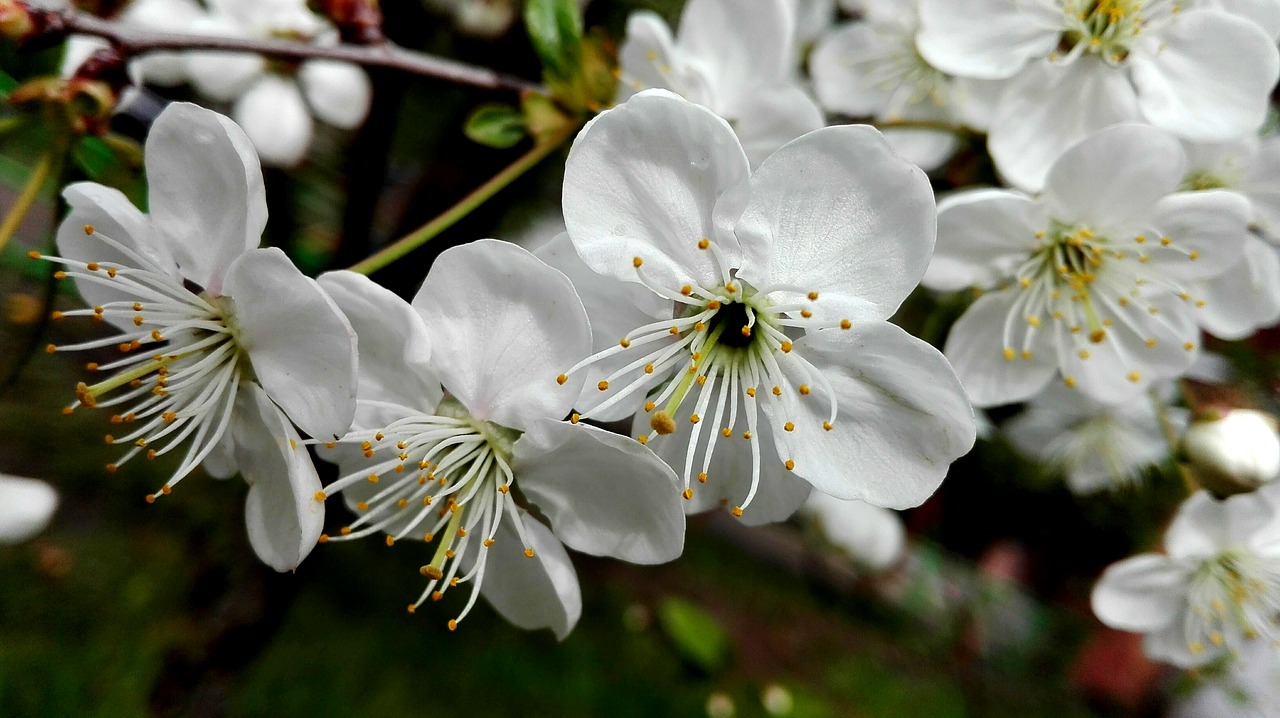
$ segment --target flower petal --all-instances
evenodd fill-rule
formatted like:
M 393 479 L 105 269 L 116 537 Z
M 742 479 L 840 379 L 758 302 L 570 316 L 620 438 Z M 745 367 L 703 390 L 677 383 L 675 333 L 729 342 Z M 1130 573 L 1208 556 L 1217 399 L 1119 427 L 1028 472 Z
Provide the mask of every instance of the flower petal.
M 258 382 L 298 426 L 311 437 L 326 439 L 346 433 L 354 416 L 357 381 L 357 356 L 355 334 L 345 316 L 315 281 L 302 275 L 279 248 L 268 248 L 249 251 L 232 264 L 226 279 L 227 296 L 231 298 L 240 347 L 247 353 Z
M 42 481 L 0 474 L 0 544 L 15 544 L 31 539 L 45 529 L 58 505 L 58 495 L 50 485 Z
M 919 0 L 921 29 L 917 41 L 920 53 L 932 65 L 950 74 L 981 79 L 999 79 L 1011 77 L 1029 60 L 1048 56 L 1056 47 L 1062 32 L 1061 10 L 1050 0 L 1011 3 L 1006 0 L 972 0 L 965 2 L 950 0 Z
M 224 273 L 235 258 L 259 244 L 268 213 L 259 161 L 246 134 L 227 117 L 188 103 L 171 103 L 154 122 L 146 141 L 145 161 L 150 200 L 150 213 L 157 240 L 169 248 L 185 277 L 215 295 L 219 296 Z
M 1013 274 L 1019 264 L 1039 247 L 1036 232 L 1045 230 L 1049 223 L 1044 206 L 1024 194 L 1008 190 L 981 189 L 952 194 L 938 204 L 938 232 L 935 252 L 922 281 L 925 287 L 941 291 L 956 291 L 973 286 L 989 287 Z
M 1091 597 L 1092 610 L 1104 624 L 1117 629 L 1139 632 L 1150 632 L 1170 625 L 1185 603 L 1189 577 L 1186 571 L 1168 557 L 1155 554 L 1142 554 L 1124 560 L 1110 566 L 1095 585 Z
M 1265 119 L 1271 89 L 1280 77 L 1280 54 L 1273 39 L 1257 25 L 1247 20 L 1212 10 L 1192 10 L 1180 13 L 1160 32 L 1149 40 L 1144 52 L 1133 52 L 1129 62 L 1142 114 L 1151 123 L 1193 141 L 1227 141 L 1257 129 Z
M 294 570 L 316 545 L 323 526 L 324 503 L 314 497 L 323 488 L 307 450 L 299 444 L 299 436 L 283 413 L 255 383 L 243 382 L 236 400 L 235 430 L 236 456 L 241 473 L 250 487 L 246 500 L 245 515 L 250 543 L 260 560 L 280 572 Z
M 768 156 L 787 143 L 826 124 L 822 112 L 813 99 L 798 84 L 781 84 L 762 88 L 740 99 L 740 114 L 735 118 L 734 126 L 745 153 L 753 166 L 757 166 Z
M 818 43 L 809 57 L 809 68 L 816 94 L 824 109 L 855 117 L 866 117 L 878 114 L 888 105 L 889 97 L 882 78 L 877 77 L 874 71 L 888 64 L 902 48 L 898 36 L 876 31 L 879 29 L 866 22 L 854 22 L 842 26 L 824 36 Z
M 1068 148 L 1091 133 L 1117 123 L 1136 120 L 1140 117 L 1135 91 L 1124 73 L 1090 55 L 1064 66 L 1044 60 L 1036 61 L 1011 81 L 1002 93 L 991 121 L 987 145 L 1002 177 L 1012 185 L 1030 192 L 1040 191 L 1051 165 Z
M 262 56 L 249 53 L 235 52 L 198 51 L 185 53 L 186 75 L 198 92 L 215 100 L 229 102 L 242 94 L 265 69 L 266 63 Z M 194 19 L 187 29 L 193 33 L 218 37 L 243 38 L 249 35 L 238 23 L 222 14 L 210 13 Z
M 706 67 L 717 94 L 716 110 L 734 117 L 743 116 L 737 111 L 739 98 L 752 92 L 755 86 L 773 84 L 788 77 L 794 56 L 795 13 L 787 7 L 787 0 L 690 0 L 684 6 L 679 23 L 676 40 L 677 47 Z
M 319 286 L 329 295 L 351 324 L 357 336 L 358 380 L 356 395 L 358 400 L 392 403 L 432 411 L 443 397 L 443 391 L 430 363 L 432 348 L 426 329 L 420 317 L 406 301 L 362 275 L 347 270 L 325 273 L 318 280 Z
M 493 548 L 488 549 L 488 560 L 480 592 L 496 611 L 512 624 L 527 630 L 550 628 L 559 640 L 563 640 L 574 627 L 581 614 L 582 606 L 580 588 L 571 560 L 560 542 L 545 526 L 522 512 L 525 532 L 534 551 L 533 557 L 526 557 L 520 538 L 508 518 L 500 523 Z M 477 553 L 473 551 L 463 555 L 464 561 L 463 571 L 470 571 Z
M 369 78 L 358 66 L 347 63 L 324 60 L 312 60 L 302 64 L 299 73 L 299 80 L 310 108 L 319 119 L 340 129 L 354 129 L 363 122 L 368 113 L 372 97 L 372 90 Z
M 760 288 L 780 286 L 769 298 L 784 303 L 801 301 L 808 292 L 818 292 L 825 297 L 814 304 L 813 313 L 821 319 L 887 319 L 918 284 L 933 252 L 936 230 L 936 213 L 932 191 L 925 173 L 896 155 L 879 132 L 867 126 L 836 126 L 812 132 L 786 145 L 764 162 L 750 180 L 750 199 L 735 228 L 744 256 L 738 277 Z
M 514 444 L 513 467 L 520 490 L 549 519 L 555 535 L 571 548 L 592 555 L 609 556 L 637 564 L 663 563 L 678 557 L 683 549 L 685 522 L 675 475 L 665 463 L 637 441 L 587 425 L 544 420 Z
M 901 518 L 895 512 L 860 501 L 847 501 L 835 498 L 821 492 L 813 492 L 804 506 L 804 510 L 817 518 L 820 528 L 829 541 L 844 551 L 860 564 L 875 570 L 883 570 L 891 567 L 901 559 L 906 549 L 906 531 Z
M 259 78 L 236 102 L 233 108 L 233 116 L 251 140 L 263 163 L 269 166 L 292 167 L 304 159 L 311 143 L 314 123 L 297 83 L 293 80 L 268 73 Z
M 707 109 L 660 90 L 648 90 L 597 116 L 577 136 L 566 163 L 563 203 L 567 231 L 584 262 L 596 272 L 627 282 L 638 282 L 634 258 L 642 257 L 645 274 L 660 286 L 676 288 L 690 282 L 713 288 L 724 280 L 713 253 L 697 249 L 702 238 L 716 239 L 731 261 L 738 256 L 732 237 L 718 236 L 712 214 L 720 195 L 749 177 L 749 163 L 735 134 L 726 122 Z
M 660 88 L 673 90 L 672 84 L 680 84 L 678 77 L 673 82 L 672 73 L 676 71 L 679 64 L 671 30 L 665 20 L 655 12 L 647 10 L 636 10 L 628 16 L 625 31 L 625 37 L 619 48 L 618 56 L 621 73 L 616 103 L 621 104 L 637 92 L 647 88 Z
M 445 387 L 477 418 L 522 431 L 538 419 L 563 419 L 581 390 L 582 374 L 577 374 L 560 386 L 556 377 L 590 352 L 591 336 L 587 315 L 568 278 L 518 246 L 496 240 L 481 240 L 444 251 L 436 260 L 412 304 L 423 319 L 436 350 L 432 362 Z
M 1219 500 L 1202 490 L 1193 495 L 1182 504 L 1166 532 L 1164 539 L 1165 550 L 1174 559 L 1205 559 L 1229 550 L 1249 547 L 1255 536 L 1274 525 L 1276 515 L 1274 506 L 1263 497 L 1255 493 L 1242 494 Z
M 1205 302 L 1197 316 L 1201 327 L 1214 336 L 1226 340 L 1238 340 L 1246 338 L 1259 329 L 1272 326 L 1280 320 L 1280 258 L 1273 247 L 1250 234 L 1245 240 L 1244 252 L 1241 260 L 1221 274 L 1201 282 L 1199 292 Z
M 794 461 L 794 473 L 821 491 L 841 499 L 860 499 L 878 506 L 900 509 L 919 505 L 933 493 L 946 474 L 952 461 L 968 452 L 977 438 L 973 409 L 951 367 L 940 352 L 896 326 L 886 322 L 865 324 L 849 331 L 825 330 L 798 339 L 794 349 L 828 380 L 838 399 L 838 414 L 830 430 L 823 428 L 831 409 L 819 390 L 808 398 L 795 391 L 783 392 L 781 407 L 765 401 L 764 407 L 772 422 L 779 456 Z M 778 431 L 780 423 L 794 422 L 794 431 Z
M 987 294 L 979 298 L 951 327 L 944 351 L 975 407 L 987 407 L 1022 401 L 1041 391 L 1054 375 L 1057 365 L 1051 331 L 1031 329 L 1023 317 L 1011 317 L 1017 297 L 1016 290 L 1011 289 Z
M 1234 192 L 1218 190 L 1173 193 L 1163 198 L 1156 204 L 1151 222 L 1161 235 L 1174 241 L 1170 247 L 1152 247 L 1147 250 L 1150 265 L 1167 276 L 1183 279 L 1201 279 L 1218 275 L 1237 263 L 1244 255 L 1244 241 L 1247 236 L 1251 207 L 1245 198 Z

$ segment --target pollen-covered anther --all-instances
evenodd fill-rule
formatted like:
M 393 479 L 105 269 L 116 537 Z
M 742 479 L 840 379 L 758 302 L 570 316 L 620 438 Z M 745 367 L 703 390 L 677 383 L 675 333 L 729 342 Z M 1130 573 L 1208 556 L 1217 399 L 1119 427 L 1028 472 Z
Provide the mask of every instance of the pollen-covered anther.
M 557 384 L 562 385 L 566 383 L 568 379 L 567 375 L 562 373 L 557 376 L 556 380 Z
M 789 470 L 794 470 L 795 464 L 794 460 L 789 459 L 784 462 L 785 469 Z
M 317 491 L 314 495 L 315 500 L 324 502 L 327 498 L 327 494 L 323 491 Z
M 528 558 L 533 558 L 535 554 L 534 548 L 526 548 L 524 551 L 524 555 Z
M 632 261 L 633 267 L 638 268 L 642 266 L 643 262 L 641 257 L 635 256 Z
M 570 419 L 570 423 L 575 425 L 578 424 L 582 416 L 576 412 L 571 414 Z
M 697 480 L 701 483 L 706 483 L 708 479 L 708 474 L 705 472 L 700 472 L 697 477 Z
M 693 492 L 691 488 L 686 488 L 682 493 L 683 498 L 686 500 L 691 500 L 693 496 Z
M 784 425 L 784 430 L 788 432 L 794 431 L 795 426 L 793 422 L 788 421 Z
M 822 425 L 823 425 L 824 430 L 829 431 L 833 430 L 833 425 L 831 421 L 827 420 L 824 420 Z
M 783 341 L 780 345 L 780 349 L 785 353 L 790 353 L 793 347 L 792 342 L 788 341 Z
M 385 544 L 389 547 L 393 546 L 395 542 L 394 537 L 390 536 L 385 536 Z
M 421 567 L 420 570 L 420 574 L 425 577 L 435 580 L 441 580 L 443 577 L 443 573 L 440 568 L 434 565 L 429 564 Z
M 697 246 L 700 250 L 705 250 L 709 248 L 710 243 L 707 238 L 703 238 L 698 241 Z
M 317 544 L 324 544 L 328 542 L 330 538 L 327 534 L 321 533 L 317 540 Z
M 609 381 L 601 380 L 597 385 L 598 390 L 603 392 L 608 390 L 609 386 Z
M 741 506 L 736 506 L 731 511 L 732 515 L 736 517 L 741 517 L 743 514 L 743 510 Z
M 650 420 L 650 425 L 653 430 L 661 435 L 668 435 L 674 433 L 677 427 L 675 420 L 669 412 L 662 410 L 654 414 Z
M 698 414 L 695 413 L 690 415 L 690 424 L 699 424 L 700 418 Z
M 1134 371 L 1128 373 L 1126 377 L 1130 382 L 1136 383 L 1141 380 L 1141 376 L 1138 372 Z
M 852 328 L 852 324 L 850 320 L 846 319 L 842 319 L 840 323 L 840 328 L 843 330 L 848 330 Z

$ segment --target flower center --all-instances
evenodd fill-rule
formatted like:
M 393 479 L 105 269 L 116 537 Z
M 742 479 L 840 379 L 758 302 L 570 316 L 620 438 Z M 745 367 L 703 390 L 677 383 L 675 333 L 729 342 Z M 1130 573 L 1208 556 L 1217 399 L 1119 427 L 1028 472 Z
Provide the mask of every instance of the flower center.
M 1111 63 L 1117 63 L 1125 60 L 1147 22 L 1144 12 L 1150 0 L 1063 0 L 1062 4 L 1066 28 L 1058 51 L 1072 57 L 1085 53 L 1094 54 Z
M 420 535 L 427 544 L 439 539 L 433 559 L 419 570 L 429 581 L 421 596 L 407 608 L 412 613 L 428 598 L 439 601 L 450 587 L 469 582 L 472 590 L 463 611 L 448 624 L 451 631 L 469 613 L 478 595 L 489 554 L 504 515 L 513 523 L 527 557 L 534 557 L 517 502 L 511 465 L 513 446 L 520 435 L 518 431 L 472 417 L 465 407 L 453 398 L 445 398 L 432 414 L 416 414 L 396 421 L 381 430 L 353 432 L 326 447 L 334 448 L 338 443 L 358 445 L 370 464 L 343 476 L 315 496 L 320 502 L 341 492 L 359 516 L 336 536 L 321 535 L 320 542 L 350 540 L 385 531 L 388 546 L 409 535 Z
M 135 327 L 106 338 L 62 346 L 48 345 L 47 352 L 92 350 L 116 345 L 123 358 L 104 364 L 89 362 L 87 369 L 111 375 L 95 384 L 79 383 L 76 388 L 77 400 L 63 410 L 68 414 L 78 407 L 116 409 L 110 423 L 131 425 L 123 436 L 105 435 L 107 444 L 133 444 L 123 457 L 106 467 L 110 473 L 140 453 L 152 460 L 192 439 L 181 463 L 159 492 L 166 495 L 209 454 L 228 428 L 240 380 L 246 375 L 247 359 L 238 344 L 230 321 L 231 313 L 222 300 L 194 291 L 166 268 L 86 225 L 84 231 L 131 260 L 132 266 L 111 262 L 83 262 L 31 252 L 30 257 L 58 263 L 65 268 L 54 274 L 59 281 L 73 276 L 81 285 L 94 284 L 109 288 L 119 298 L 88 309 L 54 312 L 53 319 L 80 315 Z M 149 503 L 157 497 L 153 493 L 146 497 Z
M 1276 636 L 1276 617 L 1280 609 L 1280 561 L 1265 558 L 1242 551 L 1228 551 L 1211 560 L 1205 561 L 1192 576 L 1188 594 L 1189 610 L 1186 617 L 1185 627 L 1189 650 L 1197 654 L 1206 650 L 1206 642 L 1215 646 L 1238 648 L 1242 640 L 1264 636 L 1269 639 Z

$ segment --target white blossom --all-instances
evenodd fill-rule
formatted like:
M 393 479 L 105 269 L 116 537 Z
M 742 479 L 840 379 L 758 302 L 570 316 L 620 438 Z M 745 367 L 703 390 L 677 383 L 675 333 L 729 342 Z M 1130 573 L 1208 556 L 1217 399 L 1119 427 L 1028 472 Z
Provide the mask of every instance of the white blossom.
M 825 538 L 859 564 L 873 570 L 885 570 L 896 564 L 904 555 L 906 548 L 906 533 L 901 519 L 897 513 L 862 501 L 837 499 L 821 492 L 813 492 L 800 510 L 815 522 Z
M 1222 415 L 1207 416 L 1193 421 L 1183 437 L 1182 446 L 1186 458 L 1204 483 L 1225 483 L 1238 490 L 1252 490 L 1280 475 L 1280 439 L 1274 418 L 1261 412 L 1247 409 L 1233 409 Z
M 1200 677 L 1200 682 L 1192 693 L 1178 697 L 1172 704 L 1166 718 L 1280 718 L 1280 649 L 1263 641 L 1252 641 L 1245 645 L 1236 659 L 1230 662 L 1222 673 Z
M 45 529 L 58 505 L 58 493 L 45 481 L 0 474 L 0 545 L 20 543 L 29 540 Z

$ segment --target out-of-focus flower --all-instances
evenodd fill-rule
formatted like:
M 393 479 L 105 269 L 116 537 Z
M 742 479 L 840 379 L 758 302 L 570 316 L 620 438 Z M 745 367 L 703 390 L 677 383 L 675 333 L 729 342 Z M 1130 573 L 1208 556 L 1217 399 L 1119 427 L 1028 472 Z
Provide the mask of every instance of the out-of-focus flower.
M 1254 22 L 1274 39 L 1280 40 L 1280 1 L 1276 0 L 1192 0 L 1191 8 L 1205 8 L 1221 10 Z
M 125 25 L 156 32 L 182 33 L 188 30 L 202 11 L 193 0 L 134 0 L 114 19 Z M 180 85 L 187 80 L 186 61 L 180 52 L 149 52 L 129 62 L 130 74 L 135 81 L 165 86 Z M 109 47 L 107 42 L 97 37 L 82 35 L 72 35 L 68 39 L 62 62 L 61 75 L 69 78 L 86 58 L 99 49 Z
M 1263 641 L 1252 641 L 1245 645 L 1236 659 L 1230 662 L 1223 673 L 1204 677 L 1193 692 L 1174 701 L 1166 718 L 1280 718 L 1280 649 Z
M 324 122 L 343 129 L 351 129 L 364 122 L 371 100 L 371 86 L 363 70 L 353 64 L 317 59 L 296 63 L 269 63 L 264 57 L 243 53 L 193 52 L 185 54 L 190 81 L 200 92 L 216 100 L 232 102 L 232 118 L 245 130 L 265 165 L 290 166 L 300 162 L 308 151 L 313 133 L 312 115 Z M 304 0 L 209 0 L 211 11 L 194 21 L 191 30 L 211 35 L 256 38 L 283 37 L 326 45 L 337 42 L 337 30 L 306 8 Z
M 580 617 L 581 599 L 574 569 L 561 543 L 588 554 L 612 556 L 637 563 L 660 563 L 677 557 L 683 548 L 684 519 L 672 471 L 636 441 L 584 424 L 564 423 L 583 380 L 561 385 L 554 380 L 558 367 L 590 351 L 590 331 L 584 311 L 567 278 L 515 245 L 484 239 L 445 252 L 437 259 L 411 306 L 360 275 L 340 271 L 320 278 L 357 327 L 361 352 L 359 398 L 355 430 L 333 448 L 343 476 L 315 497 L 320 500 L 340 492 L 359 517 L 331 540 L 353 539 L 385 531 L 388 545 L 407 537 L 436 544 L 434 558 L 420 570 L 429 582 L 410 610 L 460 584 L 471 584 L 470 600 L 449 626 L 455 628 L 482 594 L 510 622 L 523 628 L 550 628 L 562 639 Z
M 1212 277 L 1239 262 L 1250 208 L 1241 196 L 1224 191 L 1178 192 L 1186 163 L 1177 139 L 1153 127 L 1129 124 L 1103 130 L 1069 149 L 1050 169 L 1043 194 L 1033 197 L 1011 190 L 973 190 L 952 195 L 940 203 L 938 245 L 923 282 L 930 288 L 951 291 L 971 286 L 992 290 L 980 297 L 952 328 L 945 350 L 975 405 L 988 406 L 1024 400 L 1038 393 L 1059 370 L 1066 386 L 1080 388 L 1098 402 L 1115 403 L 1137 396 L 1155 380 L 1176 377 L 1193 363 L 1199 349 L 1198 308 L 1205 300 L 1192 294 L 1195 281 Z
M 707 109 L 654 89 L 596 117 L 578 136 L 567 162 L 563 206 L 572 248 L 553 241 L 542 253 L 573 278 L 597 330 L 596 354 L 566 369 L 560 380 L 590 374 L 578 407 L 582 417 L 615 418 L 633 413 L 640 436 L 681 473 L 689 511 L 704 511 L 727 503 L 751 524 L 780 520 L 794 512 L 813 487 L 836 496 L 896 508 L 918 505 L 936 489 L 952 460 L 970 450 L 975 436 L 973 412 L 950 367 L 936 350 L 886 321 L 917 283 L 931 252 L 934 229 L 932 192 L 923 173 L 894 154 L 878 131 L 862 125 L 821 129 L 790 143 L 764 161 L 754 175 L 729 125 Z
M 1215 9 L 1181 10 L 1175 0 L 1031 0 L 1023 3 L 1000 0 L 920 0 L 922 30 L 918 38 L 919 51 L 930 64 L 953 75 L 983 79 L 1011 79 L 1001 95 L 989 129 L 989 149 L 1004 179 L 1027 191 L 1039 191 L 1054 158 L 1090 133 L 1121 121 L 1143 120 L 1191 141 L 1213 142 L 1234 140 L 1259 128 L 1266 115 L 1269 93 L 1280 74 L 1280 56 L 1272 37 L 1252 22 Z
M 1277 636 L 1277 608 L 1280 604 L 1280 525 L 1274 505 L 1257 493 L 1236 495 L 1220 501 L 1202 490 L 1188 499 L 1179 510 L 1165 535 L 1165 554 L 1140 554 L 1110 566 L 1093 589 L 1092 606 L 1100 621 L 1114 628 L 1146 634 L 1144 649 L 1149 657 L 1185 668 L 1206 665 L 1225 656 L 1239 654 L 1251 640 L 1269 645 Z
M 203 462 L 211 474 L 229 476 L 238 469 L 251 486 L 245 505 L 250 541 L 261 559 L 279 571 L 293 569 L 311 549 L 322 527 L 323 510 L 312 498 L 321 483 L 293 424 L 317 438 L 343 434 L 355 411 L 356 349 L 350 324 L 314 281 L 302 275 L 279 248 L 257 249 L 267 214 L 261 172 L 248 138 L 227 118 L 189 103 L 171 104 L 154 122 L 145 145 L 150 214 L 142 214 L 120 191 L 93 183 L 73 183 L 62 193 L 72 209 L 56 235 L 60 257 L 43 257 L 64 267 L 57 277 L 73 277 L 82 296 L 93 308 L 56 313 L 55 317 L 86 316 L 115 325 L 120 331 L 104 338 L 49 349 L 54 352 L 120 347 L 121 359 L 88 367 L 108 378 L 77 386 L 75 407 L 109 408 L 120 431 L 106 440 L 130 448 L 108 471 L 141 454 L 151 459 L 187 445 L 181 464 L 160 489 L 163 495 Z
M 1263 413 L 1247 409 L 1233 409 L 1222 415 L 1215 414 L 1197 419 L 1191 423 L 1182 440 L 1182 448 L 1186 458 L 1203 486 L 1220 495 L 1251 491 L 1276 478 L 1280 471 L 1280 438 L 1277 434 L 1275 418 Z
M 0 544 L 13 544 L 26 541 L 43 531 L 51 519 L 58 504 L 58 494 L 50 485 L 42 481 L 0 474 Z
M 619 54 L 621 73 L 617 103 L 646 88 L 664 88 L 706 107 L 730 122 L 753 165 L 786 143 L 824 125 L 823 113 L 795 79 L 795 34 L 796 22 L 794 0 L 690 0 L 684 7 L 675 38 L 665 21 L 652 11 L 636 11 L 630 16 Z
M 1051 470 L 1062 473 L 1070 490 L 1078 494 L 1087 494 L 1131 484 L 1139 480 L 1144 469 L 1169 458 L 1168 444 L 1163 434 L 1154 402 L 1142 398 L 1116 403 L 1101 403 L 1078 391 L 1056 383 L 1031 400 L 1024 412 L 1004 426 L 1005 434 L 1018 449 L 1046 463 Z M 1187 422 L 1187 410 L 1170 406 L 1166 419 L 1179 434 Z
M 892 567 L 901 559 L 906 547 L 906 533 L 900 517 L 895 512 L 856 500 L 841 500 L 820 492 L 810 494 L 800 512 L 811 517 L 827 540 L 847 554 L 858 564 L 873 570 L 882 570 Z

